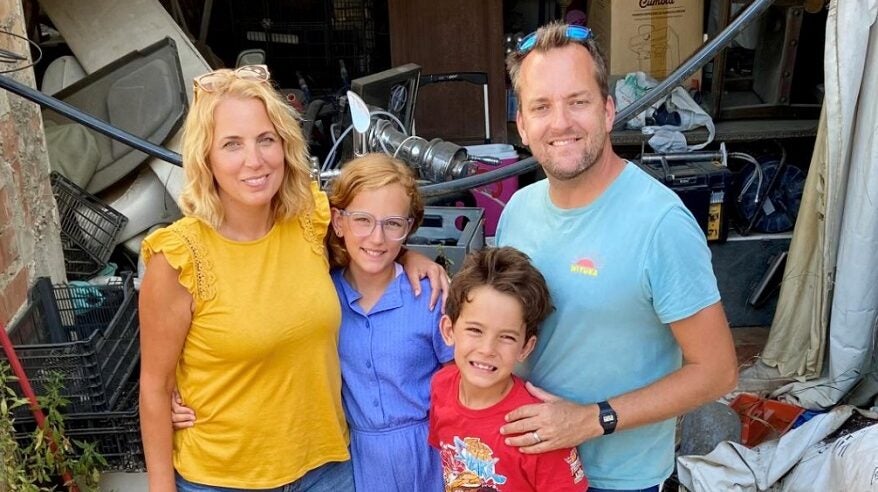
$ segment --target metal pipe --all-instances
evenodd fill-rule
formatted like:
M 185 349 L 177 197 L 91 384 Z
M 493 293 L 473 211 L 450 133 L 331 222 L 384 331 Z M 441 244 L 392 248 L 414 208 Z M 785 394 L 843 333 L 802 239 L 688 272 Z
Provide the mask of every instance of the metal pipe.
M 511 177 L 520 175 L 534 170 L 537 166 L 537 160 L 532 156 L 512 164 L 485 173 L 440 183 L 432 184 L 420 187 L 421 194 L 425 197 L 429 197 L 440 196 L 459 192 L 463 190 L 479 187 Z
M 488 85 L 484 83 L 483 88 L 483 100 L 485 119 L 484 125 L 485 127 L 485 143 L 488 144 L 491 142 L 490 121 L 489 98 Z
M 633 117 L 664 97 L 703 66 L 721 50 L 725 48 L 737 35 L 755 19 L 771 6 L 774 0 L 757 0 L 752 3 L 712 40 L 703 46 L 698 52 L 688 59 L 670 75 L 642 96 L 623 109 L 617 112 L 613 128 L 616 129 L 624 127 L 625 123 Z
M 721 142 L 719 151 L 704 151 L 663 153 L 646 153 L 642 154 L 640 160 L 645 163 L 652 163 L 664 161 L 671 162 L 683 161 L 687 162 L 698 161 L 720 161 L 725 164 L 727 162 L 728 154 L 725 146 L 725 142 Z
M 643 96 L 616 114 L 614 129 L 622 127 L 626 121 L 666 95 L 683 81 L 709 61 L 752 21 L 757 18 L 772 4 L 774 0 L 755 0 L 719 34 L 679 67 L 668 77 Z M 60 113 L 86 126 L 153 156 L 179 166 L 182 166 L 180 155 L 110 125 L 67 104 L 45 95 L 4 76 L 0 76 L 0 87 Z M 532 171 L 539 164 L 531 157 L 516 163 L 481 174 L 451 181 L 424 186 L 420 189 L 425 196 L 435 196 L 458 192 L 462 190 L 481 186 Z
M 640 98 L 616 114 L 614 129 L 622 128 L 627 121 L 667 95 L 684 80 L 688 78 L 715 56 L 720 50 L 724 48 L 745 28 L 771 6 L 774 0 L 757 0 L 752 3 L 712 40 L 705 45 L 664 80 Z M 423 196 L 436 196 L 459 192 L 464 189 L 479 187 L 511 177 L 527 173 L 536 168 L 539 163 L 532 156 L 516 163 L 481 174 L 449 182 L 429 185 L 420 188 Z
M 645 163 L 653 163 L 665 160 L 670 162 L 683 161 L 691 162 L 692 161 L 709 161 L 722 159 L 723 155 L 719 152 L 694 152 L 690 153 L 679 153 L 657 154 L 643 154 L 640 160 Z
M 155 144 L 137 136 L 113 126 L 69 104 L 35 90 L 8 77 L 0 75 L 0 87 L 31 101 L 60 113 L 64 116 L 113 139 L 119 141 L 159 159 L 178 166 L 182 166 L 182 160 L 180 154 Z

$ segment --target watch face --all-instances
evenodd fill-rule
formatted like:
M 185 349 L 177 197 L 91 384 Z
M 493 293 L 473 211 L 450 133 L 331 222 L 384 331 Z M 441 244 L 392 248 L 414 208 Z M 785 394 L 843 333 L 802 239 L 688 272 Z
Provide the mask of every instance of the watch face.
M 607 402 L 600 402 L 598 405 L 600 409 L 599 418 L 599 422 L 604 431 L 604 435 L 610 434 L 614 432 L 618 421 L 618 418 L 615 412 Z

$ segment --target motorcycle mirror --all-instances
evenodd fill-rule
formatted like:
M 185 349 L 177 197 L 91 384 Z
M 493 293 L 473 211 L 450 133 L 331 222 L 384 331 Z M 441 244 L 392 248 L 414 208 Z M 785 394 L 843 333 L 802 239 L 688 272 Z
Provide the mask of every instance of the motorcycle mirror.
M 367 105 L 360 96 L 351 91 L 347 91 L 347 97 L 350 109 L 353 126 L 355 131 L 354 142 L 354 151 L 357 156 L 363 155 L 368 152 L 367 143 L 367 133 L 369 129 L 371 120 L 371 115 Z

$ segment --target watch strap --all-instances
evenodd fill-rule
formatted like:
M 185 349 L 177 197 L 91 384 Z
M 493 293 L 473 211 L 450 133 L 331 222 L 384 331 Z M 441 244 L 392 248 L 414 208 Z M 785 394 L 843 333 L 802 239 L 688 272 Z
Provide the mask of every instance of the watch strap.
M 604 435 L 612 434 L 615 430 L 618 422 L 618 418 L 616 413 L 610 405 L 608 401 L 602 401 L 597 404 L 599 408 L 599 422 L 604 431 Z

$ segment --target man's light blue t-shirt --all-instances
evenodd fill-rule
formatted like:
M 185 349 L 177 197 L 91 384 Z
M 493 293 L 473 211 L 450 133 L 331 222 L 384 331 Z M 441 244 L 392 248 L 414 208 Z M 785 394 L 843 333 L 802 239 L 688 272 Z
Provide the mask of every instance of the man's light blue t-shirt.
M 555 395 L 581 403 L 595 403 L 646 386 L 681 367 L 682 355 L 668 324 L 691 316 L 720 299 L 704 234 L 677 196 L 631 162 L 597 200 L 583 208 L 561 209 L 552 204 L 545 179 L 516 192 L 503 211 L 496 234 L 497 246 L 512 246 L 526 253 L 546 278 L 556 309 L 542 326 L 535 350 L 521 369 L 522 376 Z M 669 420 L 593 439 L 578 447 L 592 487 L 630 489 L 651 487 L 664 481 L 673 470 L 675 421 Z

